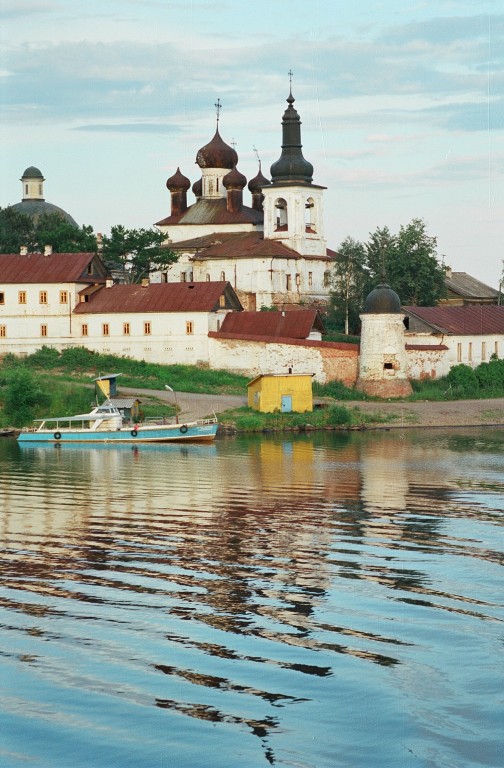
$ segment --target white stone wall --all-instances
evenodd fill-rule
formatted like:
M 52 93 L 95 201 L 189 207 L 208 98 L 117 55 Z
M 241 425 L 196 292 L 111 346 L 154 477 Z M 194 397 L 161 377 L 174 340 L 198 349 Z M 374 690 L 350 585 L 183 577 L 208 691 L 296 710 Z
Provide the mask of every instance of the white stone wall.
M 452 367 L 462 363 L 474 368 L 483 362 L 488 362 L 492 354 L 496 354 L 501 359 L 504 355 L 504 334 L 492 334 L 483 336 L 467 335 L 434 335 L 426 333 L 405 333 L 406 344 L 429 345 L 442 344 L 449 348 L 441 354 L 430 351 L 409 350 L 407 354 L 408 360 L 408 374 L 410 378 L 417 379 L 429 377 L 438 378 L 446 375 Z

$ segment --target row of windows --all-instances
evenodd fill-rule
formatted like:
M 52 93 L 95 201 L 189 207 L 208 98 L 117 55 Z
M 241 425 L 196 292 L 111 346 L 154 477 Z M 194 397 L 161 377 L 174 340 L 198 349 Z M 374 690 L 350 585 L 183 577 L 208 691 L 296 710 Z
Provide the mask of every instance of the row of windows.
M 489 352 L 486 341 L 481 341 L 481 361 L 484 362 L 487 360 L 487 356 Z M 457 345 L 457 362 L 462 364 L 463 360 L 463 346 L 460 341 Z M 466 359 L 469 363 L 473 361 L 473 342 L 469 342 L 467 348 L 467 355 Z M 499 341 L 494 341 L 494 347 L 490 354 L 495 354 L 498 358 L 499 354 Z
M 143 331 L 144 335 L 150 335 L 152 331 L 151 321 L 145 321 L 143 325 Z M 194 332 L 194 326 L 193 321 L 186 321 L 186 334 L 191 336 Z M 110 323 L 102 323 L 102 336 L 110 336 Z M 42 324 L 40 327 L 40 337 L 48 337 L 48 328 L 47 324 Z M 123 325 L 123 335 L 129 336 L 131 332 L 130 323 L 126 321 Z M 87 323 L 83 323 L 81 327 L 81 336 L 89 336 L 89 327 Z M 0 325 L 0 338 L 7 338 L 7 325 Z
M 69 300 L 69 292 L 65 290 L 59 290 L 59 300 L 60 304 L 67 304 Z M 27 292 L 24 290 L 20 290 L 18 293 L 18 303 L 23 305 L 27 304 Z M 39 293 L 39 304 L 48 304 L 48 294 L 46 290 L 40 290 Z M 0 291 L 0 305 L 5 304 L 5 293 Z

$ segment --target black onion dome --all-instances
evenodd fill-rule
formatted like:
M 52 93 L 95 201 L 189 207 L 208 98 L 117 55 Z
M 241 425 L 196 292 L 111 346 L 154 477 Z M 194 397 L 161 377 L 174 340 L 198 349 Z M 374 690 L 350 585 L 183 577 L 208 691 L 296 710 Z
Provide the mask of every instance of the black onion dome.
M 189 189 L 191 185 L 190 181 L 187 177 L 182 174 L 179 167 L 177 167 L 177 170 L 173 176 L 169 177 L 166 182 L 166 186 L 170 191 L 187 190 Z
M 203 192 L 202 185 L 202 178 L 199 178 L 192 186 L 192 191 L 197 198 L 203 197 L 202 196 Z
M 401 312 L 401 303 L 398 295 L 392 289 L 387 283 L 381 283 L 369 293 L 364 303 L 363 313 L 368 314 L 393 314 Z
M 40 170 L 34 166 L 29 166 L 24 172 L 21 178 L 24 179 L 40 179 L 45 180 Z
M 224 142 L 217 129 L 213 139 L 206 145 L 199 150 L 196 157 L 196 162 L 200 168 L 216 168 L 231 169 L 238 163 L 238 156 L 235 150 Z
M 223 180 L 223 184 L 226 189 L 242 189 L 247 185 L 247 180 L 245 176 L 240 172 L 238 170 L 236 166 L 228 173 L 224 176 Z
M 266 178 L 262 173 L 260 167 L 257 175 L 252 179 L 248 182 L 248 188 L 251 193 L 257 193 L 261 191 L 262 187 L 270 185 L 271 181 Z
M 295 100 L 291 92 L 287 98 L 288 106 L 284 113 L 282 120 L 282 152 L 280 158 L 270 166 L 270 171 L 273 184 L 285 182 L 311 184 L 313 179 L 313 165 L 303 157 L 301 149 L 301 122 L 298 114 L 293 105 Z

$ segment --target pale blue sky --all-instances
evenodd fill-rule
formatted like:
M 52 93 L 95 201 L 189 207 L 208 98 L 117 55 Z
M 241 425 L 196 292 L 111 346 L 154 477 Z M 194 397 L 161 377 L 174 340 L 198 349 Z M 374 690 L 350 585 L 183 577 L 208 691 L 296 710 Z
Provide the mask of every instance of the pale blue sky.
M 288 70 L 294 70 L 293 92 L 302 122 L 303 153 L 314 165 L 314 182 L 327 187 L 325 197 L 327 245 L 335 249 L 347 235 L 363 240 L 379 225 L 395 230 L 415 217 L 424 218 L 448 264 L 497 287 L 504 253 L 504 11 L 500 0 L 352 0 L 177 0 L 0 0 L 1 207 L 21 200 L 20 175 L 29 164 L 38 166 L 46 178 L 46 200 L 66 208 L 80 224 L 91 224 L 96 231 L 108 232 L 115 223 L 130 227 L 149 226 L 169 213 L 169 196 L 164 182 L 178 167 L 194 182 L 198 177 L 195 152 L 214 135 L 216 98 L 222 101 L 220 131 L 226 142 L 236 141 L 240 170 L 249 178 L 257 172 L 256 146 L 265 175 L 280 153 L 281 121 L 289 88 Z

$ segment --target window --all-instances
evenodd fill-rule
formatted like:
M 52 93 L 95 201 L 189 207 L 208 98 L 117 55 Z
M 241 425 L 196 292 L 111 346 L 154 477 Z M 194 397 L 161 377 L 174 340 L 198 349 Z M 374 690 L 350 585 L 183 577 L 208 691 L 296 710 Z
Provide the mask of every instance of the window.
M 209 282 L 210 282 L 210 274 L 207 273 L 206 276 L 206 281 Z
M 226 304 L 226 298 L 224 294 L 221 294 L 220 298 L 219 296 L 219 305 L 221 308 L 225 308 Z
M 305 205 L 305 231 L 309 233 L 316 233 L 316 228 L 314 220 L 314 213 L 315 203 L 313 198 L 307 198 Z
M 3 305 L 5 303 L 5 299 L 4 292 L 0 292 L 0 305 Z
M 151 333 L 151 323 L 150 321 L 146 321 L 145 323 L 144 321 L 144 334 L 146 335 L 150 335 Z
M 314 273 L 310 272 L 308 274 L 308 284 L 311 288 L 313 284 L 313 274 Z
M 469 342 L 468 347 L 468 361 L 471 362 L 472 362 L 472 342 Z
M 81 329 L 81 335 L 84 336 L 88 336 L 88 325 L 87 323 L 83 323 Z
M 220 275 L 220 279 L 221 281 L 225 281 L 226 280 L 225 273 L 224 271 L 221 271 Z
M 43 191 L 42 184 L 39 184 L 39 195 L 42 195 Z
M 291 275 L 286 275 L 286 290 L 289 291 L 291 290 Z
M 499 342 L 496 340 L 494 343 L 494 353 L 497 358 L 499 354 Z
M 125 322 L 123 325 L 123 334 L 125 335 L 129 335 L 130 333 L 130 324 L 129 322 Z
M 47 337 L 47 326 L 46 324 L 42 324 L 40 329 L 40 333 L 41 337 Z
M 25 195 L 28 195 L 29 189 L 29 188 L 28 184 L 25 184 Z
M 40 291 L 39 294 L 39 303 L 42 304 L 47 304 L 47 291 Z
M 180 282 L 186 282 L 186 273 L 185 271 L 180 273 Z
M 193 322 L 191 321 L 186 321 L 186 334 L 190 335 L 193 334 Z
M 462 362 L 462 345 L 461 343 L 457 343 L 457 362 L 460 363 Z
M 104 323 L 102 326 L 102 332 L 104 336 L 108 336 L 109 334 L 109 325 L 108 323 Z
M 295 277 L 295 280 L 296 286 L 300 286 L 301 282 L 301 277 L 300 273 L 297 273 Z
M 280 198 L 275 201 L 276 230 L 277 231 L 287 231 L 288 227 L 287 204 L 286 199 Z
M 26 291 L 19 291 L 18 294 L 18 303 L 21 304 L 26 304 Z
M 329 287 L 331 279 L 331 273 L 328 269 L 324 272 L 324 276 L 323 281 L 324 287 Z
M 94 273 L 94 266 L 92 262 L 88 264 L 87 270 L 87 274 L 89 275 L 93 275 Z
M 0 325 L 0 338 L 5 338 L 7 334 L 6 327 L 5 325 Z
M 60 304 L 67 304 L 68 302 L 68 292 L 65 290 L 61 290 L 60 293 Z
M 481 345 L 481 359 L 482 361 L 486 361 L 486 342 L 483 341 Z

